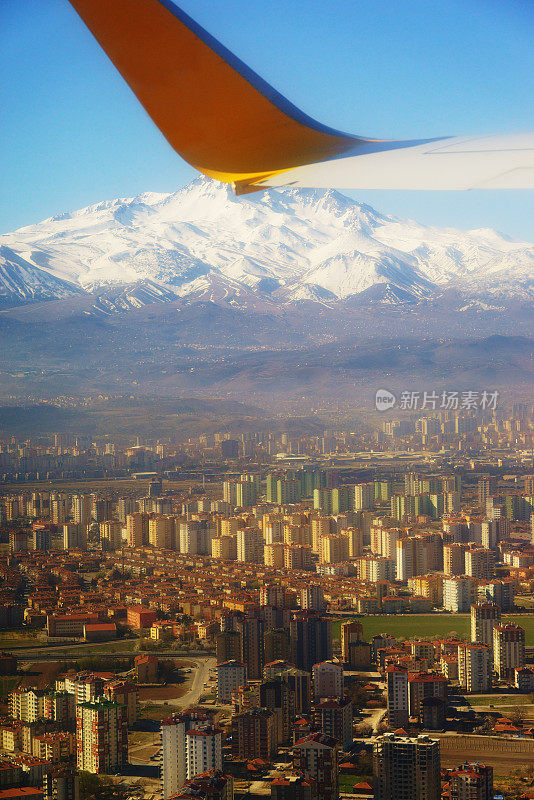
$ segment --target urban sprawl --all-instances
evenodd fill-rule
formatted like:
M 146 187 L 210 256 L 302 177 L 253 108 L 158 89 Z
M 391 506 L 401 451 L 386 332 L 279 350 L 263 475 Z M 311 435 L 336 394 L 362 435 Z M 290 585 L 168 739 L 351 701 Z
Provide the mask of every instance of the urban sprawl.
M 398 418 L 375 415 L 371 423 L 304 432 L 279 420 L 276 430 L 253 430 L 249 420 L 243 432 L 208 433 L 185 441 L 134 441 L 63 433 L 22 440 L 0 433 L 0 800 L 141 800 L 251 800 L 255 795 L 274 800 L 492 800 L 497 797 L 532 800 L 534 791 L 534 485 L 532 407 L 519 403 L 513 407 L 402 413 Z

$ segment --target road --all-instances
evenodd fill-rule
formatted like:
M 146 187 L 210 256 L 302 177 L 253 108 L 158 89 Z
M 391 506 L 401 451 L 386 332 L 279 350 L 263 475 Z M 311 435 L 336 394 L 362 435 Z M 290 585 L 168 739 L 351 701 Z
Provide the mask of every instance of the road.
M 169 701 L 169 703 L 178 707 L 185 707 L 197 704 L 203 693 L 210 693 L 203 690 L 209 686 L 208 680 L 210 676 L 210 670 L 216 665 L 216 659 L 213 657 L 208 657 L 204 659 L 199 659 L 195 661 L 197 667 L 190 687 L 186 693 L 179 698 Z
M 377 734 L 379 726 L 381 722 L 387 713 L 387 708 L 378 708 L 371 713 L 368 717 L 363 720 L 364 723 L 370 724 L 373 730 L 373 734 Z
M 151 742 L 147 741 L 129 747 L 129 761 L 130 767 L 136 777 L 141 777 L 155 780 L 159 774 L 160 743 L 158 734 L 154 734 Z M 188 690 L 182 697 L 165 701 L 166 705 L 170 707 L 170 712 L 191 706 L 196 705 L 205 691 L 210 685 L 208 680 L 210 676 L 210 670 L 216 665 L 216 660 L 213 656 L 208 658 L 195 660 L 196 667 Z M 149 700 L 141 701 L 140 706 L 154 701 Z M 159 784 L 155 787 L 150 787 L 155 793 L 159 788 Z

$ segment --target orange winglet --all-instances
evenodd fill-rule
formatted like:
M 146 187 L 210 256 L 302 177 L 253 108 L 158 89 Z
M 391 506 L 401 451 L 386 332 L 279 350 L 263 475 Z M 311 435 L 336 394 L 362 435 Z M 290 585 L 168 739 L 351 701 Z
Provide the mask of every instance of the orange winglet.
M 238 194 L 254 190 L 254 182 L 288 169 L 332 157 L 352 149 L 361 139 L 325 127 L 300 111 L 213 38 L 170 0 L 69 0 L 99 42 L 171 146 L 190 164 L 208 176 L 233 184 Z

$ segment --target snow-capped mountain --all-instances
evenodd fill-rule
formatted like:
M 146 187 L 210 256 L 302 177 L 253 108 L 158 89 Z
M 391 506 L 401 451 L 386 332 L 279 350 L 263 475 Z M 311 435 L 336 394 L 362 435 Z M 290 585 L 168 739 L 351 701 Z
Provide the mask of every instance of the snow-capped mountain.
M 384 215 L 335 191 L 288 189 L 235 197 L 226 185 L 200 178 L 173 194 L 143 194 L 134 198 L 107 201 L 0 236 L 0 304 L 6 306 L 91 292 L 101 293 L 113 287 L 113 299 L 107 310 L 126 310 L 148 303 L 195 296 L 213 300 L 257 296 L 279 304 L 303 301 L 329 303 L 359 295 L 394 304 L 434 297 L 451 288 L 470 298 L 487 299 L 488 295 L 533 298 L 534 245 L 510 240 L 491 230 L 463 231 L 430 227 Z M 130 288 L 142 281 L 141 291 Z M 106 313 L 106 298 L 100 310 Z

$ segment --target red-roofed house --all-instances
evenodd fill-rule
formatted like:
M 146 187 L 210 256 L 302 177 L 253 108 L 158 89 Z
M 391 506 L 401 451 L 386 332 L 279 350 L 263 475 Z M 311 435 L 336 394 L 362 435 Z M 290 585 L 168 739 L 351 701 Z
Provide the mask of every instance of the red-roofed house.
M 316 788 L 314 780 L 301 774 L 278 776 L 271 782 L 271 800 L 313 800 L 316 795 Z
M 92 624 L 84 624 L 83 634 L 86 641 L 91 642 L 111 641 L 117 638 L 117 631 L 115 623 L 96 623 Z

